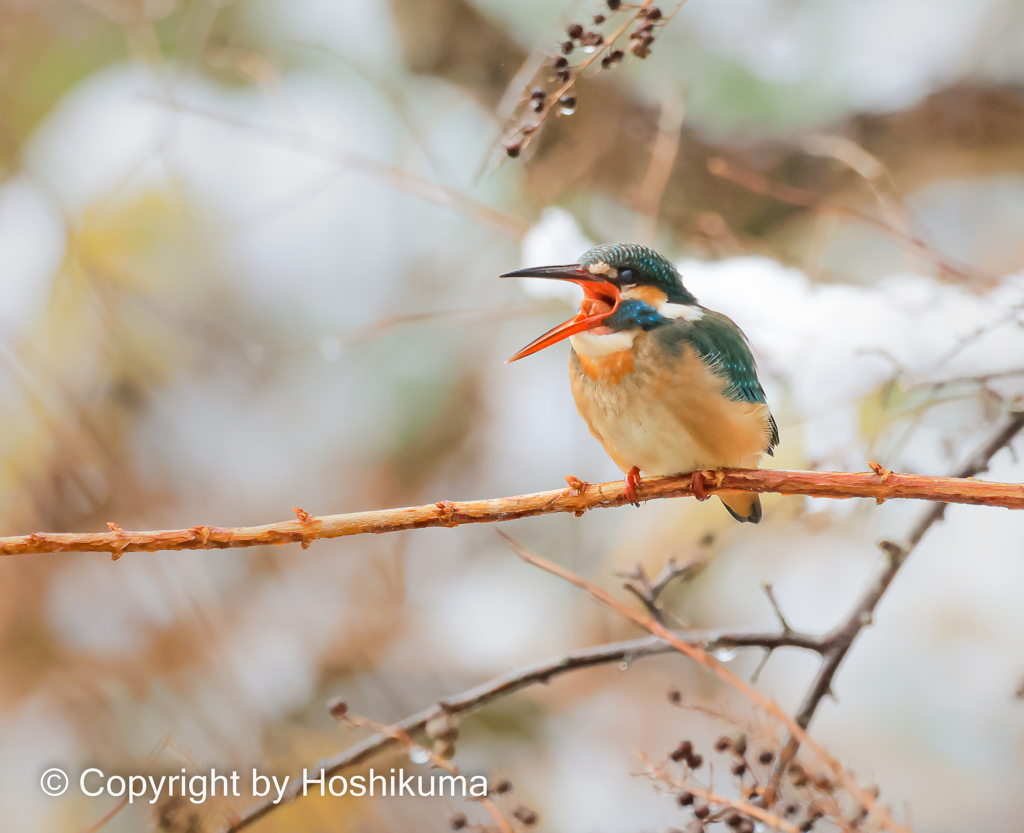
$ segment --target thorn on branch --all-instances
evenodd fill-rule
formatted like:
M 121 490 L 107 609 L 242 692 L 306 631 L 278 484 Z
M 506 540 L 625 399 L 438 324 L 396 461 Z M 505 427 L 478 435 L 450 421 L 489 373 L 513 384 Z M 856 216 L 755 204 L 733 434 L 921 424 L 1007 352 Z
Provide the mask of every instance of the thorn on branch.
M 452 523 L 452 519 L 456 512 L 454 503 L 450 501 L 440 501 L 434 504 L 441 514 L 439 516 L 446 526 L 453 526 L 457 524 Z
M 574 497 L 582 495 L 586 491 L 590 484 L 582 480 L 575 476 L 570 474 L 565 476 L 565 480 L 569 487 L 569 494 Z
M 898 563 L 904 559 L 908 553 L 906 549 L 898 543 L 887 540 L 882 540 L 878 545 L 887 555 L 892 563 Z
M 777 618 L 783 629 L 783 636 L 789 636 L 796 632 L 789 624 L 781 610 L 773 591 L 773 585 L 767 582 L 761 582 L 761 586 L 768 599 Z
M 311 517 L 309 513 L 302 509 L 298 507 L 293 506 L 292 508 L 297 517 L 299 521 L 305 523 L 309 521 Z
M 869 461 L 868 464 L 869 468 L 885 482 L 888 481 L 893 472 L 876 462 Z
M 193 539 L 197 540 L 200 548 L 205 547 L 208 542 L 211 531 L 211 527 L 204 525 L 198 525 L 190 528 L 189 532 L 193 535 Z
M 125 543 L 114 544 L 111 549 L 111 557 L 113 561 L 117 561 L 122 555 L 127 544 Z M 117 524 L 113 522 L 108 522 L 107 525 L 110 531 L 119 537 L 126 535 L 125 531 Z

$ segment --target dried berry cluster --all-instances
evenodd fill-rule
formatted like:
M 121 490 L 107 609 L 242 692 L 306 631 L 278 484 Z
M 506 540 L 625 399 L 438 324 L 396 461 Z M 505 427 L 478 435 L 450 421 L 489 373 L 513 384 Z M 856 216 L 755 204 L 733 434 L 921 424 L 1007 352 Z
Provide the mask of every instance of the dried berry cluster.
M 518 805 L 511 813 L 512 817 L 525 827 L 532 827 L 538 823 L 539 819 L 538 814 L 532 809 L 524 805 Z M 481 831 L 491 831 L 497 828 L 478 825 L 471 825 L 465 813 L 461 812 L 455 812 L 449 818 L 450 829 L 457 830 L 473 829 Z M 506 778 L 502 778 L 494 783 L 490 790 L 491 794 L 502 796 L 511 793 L 513 789 L 511 781 Z
M 864 833 L 880 829 L 868 821 L 869 814 L 865 808 L 826 774 L 812 772 L 795 759 L 788 764 L 778 798 L 766 811 L 806 833 L 814 830 L 818 822 L 823 820 L 843 830 Z M 648 770 L 648 775 L 663 784 L 675 794 L 679 806 L 691 810 L 693 817 L 686 833 L 699 833 L 714 824 L 716 829 L 748 833 L 764 828 L 764 823 L 734 807 L 725 799 L 715 802 L 702 797 L 716 793 L 713 787 L 703 788 L 694 780 L 705 761 L 704 757 L 696 752 L 692 741 L 683 739 L 667 757 L 663 764 Z M 748 725 L 745 732 L 719 737 L 713 745 L 713 752 L 727 761 L 726 767 L 734 779 L 735 792 L 740 802 L 762 808 L 765 788 L 778 764 L 777 739 L 749 742 L 747 733 L 764 739 L 765 731 Z M 672 688 L 667 693 L 669 703 L 681 708 L 695 708 L 707 714 L 707 709 L 686 704 L 680 690 Z M 681 779 L 670 775 L 671 762 L 685 765 Z M 718 768 L 717 764 L 708 761 L 709 780 Z M 876 800 L 879 793 L 875 786 L 866 790 Z M 735 719 L 715 714 L 721 720 L 735 725 Z
M 602 69 L 611 69 L 622 63 L 626 48 L 639 59 L 649 57 L 653 43 L 667 20 L 660 7 L 647 4 L 624 6 L 620 0 L 606 0 L 600 11 L 591 15 L 590 23 L 572 22 L 566 26 L 567 39 L 560 43 L 559 52 L 549 60 L 540 74 L 531 85 L 530 95 L 526 105 L 512 121 L 517 125 L 504 145 L 506 154 L 513 159 L 518 156 L 549 114 L 553 111 L 568 116 L 577 110 L 577 97 L 570 92 L 576 81 L 599 57 Z M 628 44 L 619 49 L 617 42 L 628 33 Z M 574 60 L 578 49 L 583 58 Z
M 714 751 L 731 759 L 729 770 L 737 780 L 741 799 L 748 801 L 758 796 L 763 782 L 758 777 L 755 768 L 768 766 L 775 760 L 775 751 L 765 748 L 748 758 L 748 744 L 745 734 L 734 738 L 720 737 L 714 745 Z M 728 805 L 715 809 L 710 802 L 700 798 L 691 790 L 684 790 L 677 795 L 677 803 L 684 808 L 691 808 L 698 829 L 703 829 L 704 825 L 720 822 L 739 833 L 754 833 L 756 820 L 742 814 Z M 683 740 L 669 756 L 670 760 L 685 764 L 690 773 L 700 768 L 704 762 L 703 756 L 695 752 L 691 741 Z M 670 692 L 669 697 L 672 702 L 679 703 L 678 692 Z

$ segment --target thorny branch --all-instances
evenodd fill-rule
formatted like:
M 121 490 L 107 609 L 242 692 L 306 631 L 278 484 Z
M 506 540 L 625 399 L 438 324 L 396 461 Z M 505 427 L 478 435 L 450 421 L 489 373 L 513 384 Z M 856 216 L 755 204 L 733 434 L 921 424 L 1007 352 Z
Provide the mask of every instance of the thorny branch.
M 548 683 L 554 678 L 570 672 L 615 663 L 631 663 L 639 659 L 673 652 L 677 649 L 659 636 L 651 636 L 579 650 L 511 671 L 459 694 L 445 698 L 433 706 L 385 727 L 335 756 L 318 762 L 308 770 L 317 775 L 322 769 L 328 778 L 346 769 L 362 764 L 379 755 L 402 745 L 404 739 L 423 735 L 429 723 L 435 719 L 460 717 L 534 685 Z M 795 632 L 786 635 L 756 632 L 727 632 L 718 630 L 674 632 L 674 638 L 710 651 L 725 647 L 759 647 L 769 650 L 786 647 L 818 651 L 821 638 L 814 635 Z M 223 833 L 237 833 L 254 823 L 276 807 L 301 797 L 301 779 L 291 779 L 289 783 L 299 785 L 286 791 L 280 802 L 266 801 L 253 807 L 226 827 Z
M 780 632 L 670 631 L 652 617 L 645 617 L 623 608 L 630 618 L 653 631 L 651 636 L 576 651 L 512 671 L 442 701 L 380 730 L 335 756 L 315 763 L 312 772 L 322 771 L 328 778 L 402 745 L 403 739 L 423 736 L 429 723 L 440 718 L 457 718 L 534 685 L 546 683 L 565 673 L 615 663 L 631 663 L 636 660 L 680 650 L 684 645 L 728 675 L 734 676 L 709 655 L 720 648 L 758 647 L 769 653 L 779 648 L 789 647 L 816 652 L 824 661 L 797 719 L 781 716 L 796 727 L 784 751 L 789 759 L 776 770 L 783 773 L 800 745 L 792 739 L 806 737 L 803 732 L 857 634 L 871 620 L 863 618 L 865 611 L 870 615 L 901 564 L 933 523 L 943 516 L 945 504 L 938 504 L 914 527 L 902 548 L 887 541 L 882 547 L 890 554 L 890 564 L 843 624 L 828 634 L 818 635 L 797 631 L 786 622 L 769 585 L 764 588 L 782 627 Z M 994 455 L 1008 445 L 1024 426 L 1024 413 L 1013 415 L 1003 428 L 958 473 L 965 478 L 983 472 Z M 691 565 L 670 564 L 653 580 L 639 573 L 626 576 L 641 585 L 634 592 L 649 610 L 670 582 L 683 575 Z M 293 780 L 279 802 L 266 801 L 249 809 L 225 828 L 221 833 L 239 833 L 281 805 L 301 798 L 301 780 Z M 816 746 L 825 760 L 855 796 L 862 796 L 866 807 L 875 807 L 873 797 L 857 786 L 837 763 Z M 551 565 L 524 551 L 512 542 L 521 556 L 546 569 Z M 756 693 L 755 699 L 771 713 L 782 710 Z M 589 591 L 593 586 L 576 576 L 563 576 Z M 742 692 L 751 687 L 737 680 Z M 892 821 L 892 829 L 901 829 Z
M 298 543 L 305 547 L 315 540 L 432 527 L 452 527 L 474 523 L 493 523 L 552 513 L 572 513 L 578 516 L 591 509 L 621 506 L 629 503 L 623 480 L 590 485 L 570 475 L 567 488 L 531 494 L 466 502 L 442 501 L 429 505 L 320 516 L 295 508 L 297 519 L 252 527 L 224 528 L 202 525 L 173 530 L 128 531 L 111 522 L 106 533 L 34 533 L 0 538 L 0 555 L 33 554 L 61 552 L 109 552 L 116 558 L 125 552 L 175 550 L 217 549 Z M 893 472 L 873 463 L 871 473 L 731 469 L 704 473 L 706 492 L 752 492 L 832 498 L 874 498 L 878 503 L 891 499 L 912 499 L 1024 509 L 1024 484 L 979 481 L 967 478 L 934 477 Z M 645 478 L 637 491 L 641 500 L 692 496 L 691 477 L 683 476 Z M 1011 418 L 1012 425 L 1024 420 L 1024 412 Z
M 886 564 L 878 576 L 868 587 L 844 621 L 825 637 L 820 646 L 822 662 L 795 717 L 795 722 L 803 729 L 807 728 L 823 698 L 831 692 L 832 682 L 838 669 L 861 631 L 872 622 L 876 608 L 906 560 L 934 524 L 944 518 L 946 503 L 935 503 L 911 529 L 902 543 L 883 541 L 880 545 L 886 557 Z M 980 448 L 954 475 L 959 478 L 969 478 L 986 471 L 994 455 L 1010 444 L 1024 426 L 1024 412 L 1012 415 L 984 446 Z M 765 803 L 768 807 L 777 793 L 786 769 L 800 747 L 800 739 L 791 733 L 777 761 L 765 792 Z
M 584 590 L 600 603 L 667 642 L 676 650 L 707 669 L 724 682 L 746 697 L 759 708 L 779 721 L 827 767 L 855 800 L 885 828 L 896 833 L 908 833 L 907 829 L 894 820 L 887 810 L 879 806 L 874 796 L 858 784 L 848 771 L 787 714 L 775 701 L 766 697 L 731 671 L 701 646 L 685 642 L 651 616 L 633 610 L 590 581 L 521 547 L 510 537 L 498 531 L 509 542 L 518 556 L 525 562 L 544 570 Z

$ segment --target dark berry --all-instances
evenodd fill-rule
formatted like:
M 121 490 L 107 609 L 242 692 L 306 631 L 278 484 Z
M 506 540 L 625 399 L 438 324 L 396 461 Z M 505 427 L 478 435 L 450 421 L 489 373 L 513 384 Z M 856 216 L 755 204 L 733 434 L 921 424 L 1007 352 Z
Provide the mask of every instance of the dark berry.
M 511 158 L 517 158 L 520 154 L 521 150 L 521 146 L 517 143 L 512 143 L 506 146 L 506 151 L 507 155 Z
M 566 31 L 570 38 L 574 40 L 578 39 L 584 34 L 584 29 L 582 25 L 578 23 L 573 23 L 568 26 Z
M 721 753 L 730 749 L 731 745 L 731 740 L 725 736 L 721 736 L 715 743 L 714 747 L 717 752 Z
M 694 804 L 695 796 L 692 792 L 686 791 L 679 795 L 677 801 L 679 805 L 684 807 Z
M 702 820 L 707 818 L 710 815 L 711 811 L 710 807 L 707 805 L 701 805 L 694 808 L 693 812 L 695 817 Z
M 461 830 L 467 827 L 468 823 L 468 819 L 466 815 L 460 812 L 454 814 L 450 819 L 450 827 L 454 830 Z
M 773 761 L 774 757 L 774 753 L 769 750 L 764 750 L 759 755 L 758 759 L 760 763 L 765 765 L 769 764 Z

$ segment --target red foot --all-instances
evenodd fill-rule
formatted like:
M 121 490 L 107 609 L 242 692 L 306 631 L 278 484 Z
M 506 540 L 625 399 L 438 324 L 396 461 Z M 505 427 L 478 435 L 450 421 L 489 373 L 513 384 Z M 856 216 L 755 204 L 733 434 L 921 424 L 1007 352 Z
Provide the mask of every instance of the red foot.
M 699 501 L 706 501 L 709 497 L 705 489 L 703 472 L 698 470 L 691 473 L 690 484 L 694 497 Z
M 639 508 L 640 504 L 637 491 L 641 481 L 639 467 L 633 466 L 624 478 L 625 486 L 625 491 L 628 501 Z

